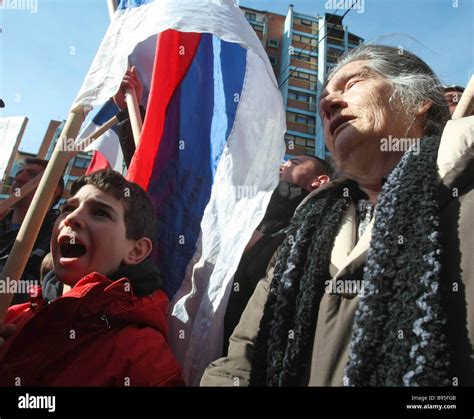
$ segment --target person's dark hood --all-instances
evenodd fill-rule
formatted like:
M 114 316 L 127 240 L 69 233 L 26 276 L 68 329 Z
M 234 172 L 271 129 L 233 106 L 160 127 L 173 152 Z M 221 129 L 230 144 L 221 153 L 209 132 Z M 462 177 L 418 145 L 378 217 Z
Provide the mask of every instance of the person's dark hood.
M 264 217 L 257 229 L 265 234 L 271 234 L 289 225 L 291 219 L 296 209 L 300 203 L 309 193 L 307 190 L 298 185 L 284 181 L 280 181 L 277 187 L 274 191 L 271 198 Z
M 156 289 L 162 289 L 162 283 L 160 271 L 151 258 L 149 258 L 136 265 L 122 265 L 117 272 L 109 276 L 109 277 L 113 282 L 122 278 L 128 278 L 132 286 L 135 296 L 144 296 L 152 294 Z

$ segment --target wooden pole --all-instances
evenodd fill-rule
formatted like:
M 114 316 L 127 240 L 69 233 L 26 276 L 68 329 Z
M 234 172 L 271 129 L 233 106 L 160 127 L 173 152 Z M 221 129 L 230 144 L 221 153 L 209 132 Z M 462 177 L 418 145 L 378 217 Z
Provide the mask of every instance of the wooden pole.
M 125 96 L 128 111 L 135 145 L 137 148 L 140 137 L 142 129 L 142 122 L 138 102 L 136 95 L 135 89 L 127 89 Z
M 99 137 L 111 128 L 117 123 L 119 122 L 119 118 L 117 116 L 113 116 L 88 137 L 84 139 L 76 145 L 76 150 L 70 158 L 74 157 L 77 154 L 82 151 L 89 145 Z
M 127 89 L 125 95 L 125 99 L 127 106 L 128 111 L 135 145 L 137 147 L 141 133 L 142 129 L 142 121 L 135 89 Z M 107 2 L 110 20 L 112 21 L 115 12 L 117 8 L 117 0 L 107 0 Z M 130 68 L 130 65 L 127 67 Z
M 2 215 L 15 205 L 36 188 L 39 183 L 43 172 L 33 178 L 20 188 L 19 194 L 12 195 L 8 198 L 0 202 L 0 220 Z M 107 121 L 92 134 L 83 140 L 75 146 L 75 150 L 69 153 L 69 160 L 74 157 L 99 137 L 116 124 L 120 120 L 116 115 Z M 61 151 L 67 151 L 66 149 Z
M 458 103 L 454 112 L 453 111 L 452 119 L 456 119 L 464 117 L 469 115 L 474 106 L 474 77 L 472 74 L 470 79 Z
M 42 173 L 30 180 L 24 185 L 19 189 L 18 193 L 9 195 L 10 197 L 0 202 L 0 220 L 2 217 L 2 215 L 15 205 L 36 188 L 40 181 Z
M 78 134 L 83 121 L 84 109 L 80 107 L 71 111 L 64 128 L 54 150 L 51 158 L 45 170 L 24 220 L 17 235 L 14 245 L 2 272 L 0 276 L 0 282 L 8 280 L 11 281 L 19 281 L 23 272 L 46 214 L 48 211 L 57 186 L 66 165 L 70 157 L 71 153 L 62 151 L 62 144 L 67 143 L 66 138 L 76 138 Z M 15 294 L 7 293 L 0 295 L 0 321 L 4 319 L 7 310 Z
M 20 228 L 11 252 L 0 275 L 0 282 L 11 281 L 19 281 L 22 275 L 44 219 L 50 207 L 57 185 L 70 158 L 78 152 L 63 150 L 63 144 L 67 144 L 70 138 L 76 139 L 84 119 L 84 107 L 78 107 L 71 110 L 63 130 L 41 179 L 30 206 Z M 137 100 L 134 89 L 133 92 L 127 91 L 127 95 L 132 97 L 126 99 L 134 137 L 134 142 L 138 144 L 141 127 L 141 119 Z M 10 293 L 1 293 L 0 298 L 0 322 L 3 320 L 14 295 Z M 108 0 L 109 12 L 116 9 L 116 1 Z M 96 131 L 93 136 L 99 136 Z M 111 123 L 112 119 L 105 124 Z

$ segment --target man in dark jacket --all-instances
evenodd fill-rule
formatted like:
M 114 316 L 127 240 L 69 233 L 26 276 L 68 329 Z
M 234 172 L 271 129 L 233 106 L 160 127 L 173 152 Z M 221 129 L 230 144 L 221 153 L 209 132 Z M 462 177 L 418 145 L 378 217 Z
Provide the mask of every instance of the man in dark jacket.
M 280 174 L 280 181 L 271 198 L 264 217 L 262 221 L 252 236 L 245 250 L 235 274 L 232 291 L 230 295 L 224 320 L 224 333 L 223 354 L 227 355 L 228 340 L 239 320 L 258 282 L 264 275 L 271 257 L 286 236 L 286 230 L 297 207 L 310 192 L 329 181 L 330 167 L 327 162 L 315 156 L 300 155 L 292 158 L 281 167 Z
M 51 233 L 59 212 L 51 208 L 59 201 L 62 194 L 64 186 L 63 179 L 61 178 L 55 192 L 54 198 L 50 210 L 45 218 L 30 256 L 20 283 L 20 291 L 15 294 L 12 304 L 19 304 L 28 301 L 28 295 L 22 284 L 34 285 L 38 282 L 40 275 L 40 268 L 43 257 L 49 252 Z M 15 205 L 9 213 L 0 218 L 0 270 L 2 270 L 7 260 L 15 241 L 18 232 L 25 217 L 34 195 L 35 191 L 32 191 Z M 39 174 L 43 173 L 47 165 L 47 161 L 35 158 L 27 158 L 23 166 L 17 173 L 11 188 L 12 194 L 18 193 L 21 187 Z

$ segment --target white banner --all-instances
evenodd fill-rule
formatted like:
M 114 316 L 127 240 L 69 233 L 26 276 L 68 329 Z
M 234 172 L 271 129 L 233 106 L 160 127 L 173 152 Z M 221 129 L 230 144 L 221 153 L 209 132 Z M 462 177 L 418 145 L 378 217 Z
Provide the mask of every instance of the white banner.
M 27 123 L 27 117 L 20 116 L 18 117 L 4 117 L 0 118 L 0 180 L 3 178 L 13 151 L 17 148 L 21 140 L 23 124 Z

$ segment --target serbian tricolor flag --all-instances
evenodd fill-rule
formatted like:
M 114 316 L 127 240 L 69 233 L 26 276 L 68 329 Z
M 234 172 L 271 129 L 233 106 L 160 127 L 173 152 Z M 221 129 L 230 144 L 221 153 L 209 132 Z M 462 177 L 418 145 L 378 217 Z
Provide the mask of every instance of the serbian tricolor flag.
M 117 124 L 105 133 L 88 146 L 84 151 L 93 151 L 93 158 L 87 170 L 86 174 L 102 169 L 109 168 L 123 173 L 125 168 L 123 155 L 119 138 L 120 135 Z M 135 66 L 137 72 L 143 86 L 143 95 L 140 105 L 146 107 L 152 78 L 156 44 L 156 34 L 137 44 L 130 55 L 129 60 L 130 66 Z M 112 99 L 109 99 L 99 110 L 92 119 L 81 132 L 77 141 L 81 141 L 91 135 L 106 122 L 120 111 Z M 137 6 L 140 2 L 119 1 L 118 6 L 118 10 L 124 10 L 131 7 Z
M 86 148 L 85 151 L 94 151 L 92 160 L 86 172 L 88 174 L 101 169 L 111 168 L 122 173 L 123 169 L 123 156 L 119 140 L 119 135 L 116 124 Z M 95 132 L 97 129 L 120 111 L 113 101 L 109 100 L 99 111 L 92 120 L 80 134 L 78 140 L 85 139 Z
M 263 217 L 272 193 L 278 182 L 280 162 L 284 155 L 285 113 L 281 96 L 271 65 L 261 43 L 236 3 L 231 0 L 159 0 L 118 10 L 91 67 L 77 100 L 77 104 L 90 106 L 104 103 L 117 91 L 126 68 L 128 56 L 150 38 L 155 40 L 154 62 L 142 134 L 127 175 L 128 179 L 140 184 L 151 197 L 156 213 L 158 224 L 154 246 L 154 258 L 161 272 L 165 290 L 171 299 L 168 340 L 183 369 L 185 379 L 189 385 L 197 384 L 205 368 L 221 354 L 224 315 L 233 277 L 243 251 L 253 232 Z

